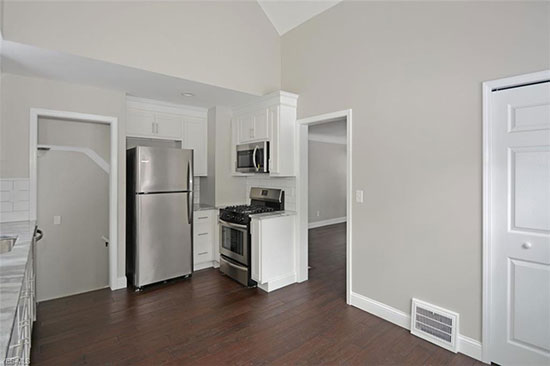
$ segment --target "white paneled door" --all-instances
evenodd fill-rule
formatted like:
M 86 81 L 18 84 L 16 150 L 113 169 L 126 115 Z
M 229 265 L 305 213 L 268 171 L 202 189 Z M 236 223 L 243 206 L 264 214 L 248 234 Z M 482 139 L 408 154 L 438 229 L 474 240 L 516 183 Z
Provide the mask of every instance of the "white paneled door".
M 550 82 L 541 83 L 495 91 L 491 93 L 490 125 L 489 129 L 490 139 L 490 214 L 489 231 L 491 239 L 491 278 L 490 319 L 491 329 L 490 360 L 500 365 L 550 365 Z

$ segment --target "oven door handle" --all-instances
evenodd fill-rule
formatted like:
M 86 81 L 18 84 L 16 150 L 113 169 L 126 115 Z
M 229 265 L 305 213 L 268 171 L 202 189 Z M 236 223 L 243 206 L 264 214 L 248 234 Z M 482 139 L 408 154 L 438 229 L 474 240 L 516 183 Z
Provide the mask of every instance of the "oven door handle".
M 228 260 L 226 260 L 223 258 L 220 259 L 224 261 L 223 262 L 236 269 L 243 271 L 248 271 L 248 268 L 243 266 L 237 265 L 233 263 Z
M 219 223 L 224 226 L 235 228 L 237 229 L 246 231 L 247 230 L 247 226 L 245 225 L 230 223 L 221 219 L 218 219 Z

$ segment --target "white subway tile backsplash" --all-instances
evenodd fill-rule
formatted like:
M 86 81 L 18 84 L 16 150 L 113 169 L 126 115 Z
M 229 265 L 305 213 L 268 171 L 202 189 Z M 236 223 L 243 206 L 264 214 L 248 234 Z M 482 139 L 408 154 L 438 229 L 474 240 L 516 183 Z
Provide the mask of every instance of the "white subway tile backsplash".
M 197 204 L 200 203 L 200 177 L 194 177 L 194 188 L 193 186 L 194 194 L 194 198 L 193 203 Z
M 8 192 L 12 190 L 13 188 L 13 181 L 9 180 L 0 180 L 0 191 L 5 192 L 3 191 L 8 191 Z
M 29 180 L 25 179 L 26 180 L 18 180 L 14 181 L 14 190 L 21 191 L 28 191 L 29 189 Z
M 14 211 L 13 210 L 13 203 L 11 202 L 0 202 L 0 212 L 5 213 Z
M 14 190 L 12 193 L 12 201 L 16 202 L 21 201 L 28 201 L 29 199 L 29 191 L 27 190 Z
M 29 201 L 15 201 L 13 205 L 13 211 L 29 211 Z
M 12 200 L 12 191 L 0 191 L 0 202 L 11 202 Z
M 246 198 L 248 199 L 251 187 L 272 188 L 282 189 L 285 193 L 285 209 L 290 210 L 296 210 L 296 180 L 294 177 L 280 178 L 274 178 L 259 176 L 251 176 L 247 178 L 247 187 L 246 192 L 247 196 Z
M 0 212 L 2 213 L 0 216 L 0 222 L 27 220 L 29 217 L 29 180 L 26 178 L 5 178 L 0 180 Z

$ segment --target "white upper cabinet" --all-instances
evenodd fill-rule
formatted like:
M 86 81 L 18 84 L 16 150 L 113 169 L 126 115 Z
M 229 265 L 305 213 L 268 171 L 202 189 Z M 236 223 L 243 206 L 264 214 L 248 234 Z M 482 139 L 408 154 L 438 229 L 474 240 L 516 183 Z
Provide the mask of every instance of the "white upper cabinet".
M 254 121 L 254 140 L 265 140 L 269 138 L 269 128 L 268 113 L 267 109 L 264 108 L 259 111 L 255 113 L 253 117 Z
M 180 141 L 183 149 L 194 149 L 194 176 L 207 176 L 207 110 L 203 108 L 198 108 L 128 97 L 127 108 L 126 135 L 134 137 L 165 139 Z
M 253 115 L 247 114 L 237 118 L 237 125 L 239 136 L 239 140 L 241 143 L 248 142 L 254 140 L 254 122 Z
M 156 131 L 156 135 L 161 138 L 168 138 L 177 139 L 182 137 L 183 131 L 183 126 L 182 122 L 184 118 L 182 115 L 166 113 L 158 112 L 155 113 Z
M 155 134 L 155 117 L 154 112 L 135 108 L 127 108 L 127 135 L 136 136 L 149 136 Z
M 239 143 L 243 143 L 267 140 L 269 139 L 269 128 L 268 113 L 266 108 L 263 108 L 254 112 L 245 114 L 236 118 L 239 138 Z
M 235 109 L 232 121 L 232 170 L 234 175 L 250 175 L 236 172 L 236 145 L 268 140 L 270 144 L 269 175 L 274 176 L 295 176 L 295 140 L 297 95 L 290 93 L 279 91 L 266 96 L 253 105 Z

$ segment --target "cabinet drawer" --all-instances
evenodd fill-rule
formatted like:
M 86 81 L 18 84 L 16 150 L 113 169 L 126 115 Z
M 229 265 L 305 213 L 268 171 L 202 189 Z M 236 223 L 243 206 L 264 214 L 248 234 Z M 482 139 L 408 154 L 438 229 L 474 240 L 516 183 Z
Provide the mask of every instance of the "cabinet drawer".
M 194 235 L 194 241 L 196 248 L 198 245 L 202 245 L 204 243 L 209 243 L 207 244 L 211 246 L 212 242 L 212 236 L 210 232 L 206 232 L 202 231 L 204 232 L 195 232 Z
M 206 223 L 211 223 L 211 215 L 209 211 L 196 211 L 194 214 L 194 222 L 195 224 Z
M 194 261 L 195 263 L 199 263 L 212 260 L 212 246 L 210 242 L 197 242 L 194 246 Z
M 204 233 L 212 234 L 212 227 L 211 222 L 195 222 L 193 226 L 193 232 L 195 237 L 200 234 L 206 234 Z

